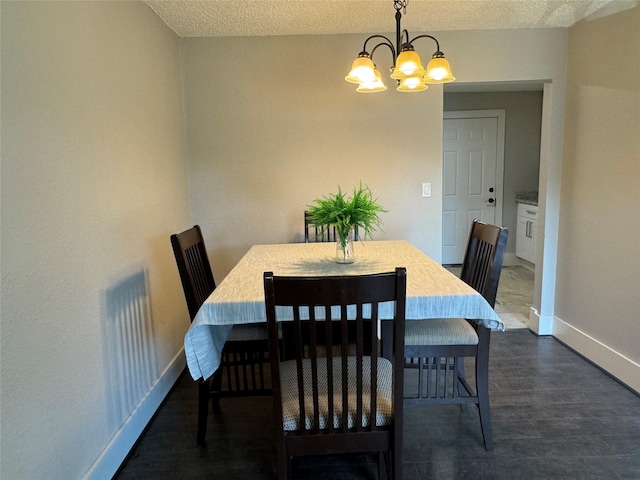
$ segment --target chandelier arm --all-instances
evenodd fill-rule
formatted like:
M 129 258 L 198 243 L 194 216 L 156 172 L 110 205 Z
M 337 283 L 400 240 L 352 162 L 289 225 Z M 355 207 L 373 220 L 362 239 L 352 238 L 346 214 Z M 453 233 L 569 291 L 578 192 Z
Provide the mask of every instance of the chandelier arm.
M 405 30 L 402 30 L 401 41 L 400 45 L 402 46 L 406 44 L 411 44 L 411 42 L 409 40 L 409 33 L 407 29 L 403 29 Z
M 379 45 L 384 44 L 388 45 L 394 53 L 394 59 L 395 57 L 395 50 L 392 43 L 387 37 L 382 35 L 377 34 L 369 37 L 365 40 L 363 47 L 363 53 L 367 53 L 367 44 L 371 39 L 378 38 L 383 39 L 383 42 L 382 42 L 374 47 L 374 51 Z
M 414 38 L 408 43 L 413 44 L 414 41 L 421 38 L 429 38 L 433 40 L 436 44 L 437 53 L 438 52 L 440 52 L 440 49 L 438 40 L 434 37 L 430 35 L 425 34 L 414 37 Z
M 396 58 L 396 53 L 394 48 L 391 42 L 381 42 L 374 47 L 371 52 L 370 57 L 373 61 L 373 55 L 377 48 L 382 46 L 386 46 L 390 49 L 392 56 L 392 65 L 391 69 L 395 68 Z

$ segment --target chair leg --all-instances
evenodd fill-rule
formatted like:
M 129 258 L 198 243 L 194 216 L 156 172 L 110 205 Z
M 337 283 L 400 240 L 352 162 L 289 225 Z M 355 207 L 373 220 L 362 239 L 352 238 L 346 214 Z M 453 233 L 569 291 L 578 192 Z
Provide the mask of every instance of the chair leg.
M 402 480 L 403 476 L 402 472 L 403 468 L 402 458 L 401 451 L 402 447 L 398 445 L 394 441 L 394 446 L 393 450 L 390 455 L 391 471 L 392 473 L 391 478 L 394 480 Z
M 208 410 L 210 395 L 210 389 L 209 380 L 204 380 L 200 379 L 198 382 L 198 413 L 197 436 L 197 446 L 206 446 L 206 435 L 208 416 Z
M 290 473 L 290 463 L 288 460 L 284 447 L 281 442 L 281 438 L 276 441 L 276 454 L 277 460 L 278 480 L 286 480 Z
M 493 441 L 491 420 L 490 416 L 489 395 L 488 368 L 488 351 L 487 354 L 479 354 L 476 360 L 476 391 L 478 398 L 478 405 L 481 428 L 484 441 L 485 449 L 489 451 L 493 450 Z
M 386 479 L 388 478 L 386 466 L 385 461 L 385 452 L 379 451 L 378 454 L 378 478 L 379 480 Z
M 461 379 L 465 379 L 465 368 L 464 357 L 455 357 L 455 369 L 454 392 L 454 397 L 459 399 L 461 390 L 465 390 L 463 385 Z M 468 405 L 464 403 L 460 404 L 461 411 L 466 412 L 468 409 Z
M 213 375 L 211 382 L 211 387 L 209 391 L 209 395 L 211 398 L 212 404 L 212 408 L 215 413 L 220 412 L 220 393 L 222 389 L 223 371 L 222 364 L 216 371 Z

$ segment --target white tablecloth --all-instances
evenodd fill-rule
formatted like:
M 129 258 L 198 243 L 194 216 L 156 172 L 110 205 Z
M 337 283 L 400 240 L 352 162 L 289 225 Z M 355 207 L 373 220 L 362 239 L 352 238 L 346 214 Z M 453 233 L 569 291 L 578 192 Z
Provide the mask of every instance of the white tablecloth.
M 406 241 L 369 241 L 354 243 L 356 263 L 343 265 L 335 262 L 335 243 L 296 243 L 253 246 L 220 284 L 201 307 L 185 337 L 185 352 L 190 373 L 194 379 L 210 377 L 219 366 L 221 352 L 233 324 L 266 322 L 263 283 L 263 272 L 270 271 L 279 276 L 304 276 L 357 275 L 392 271 L 397 267 L 405 267 L 407 272 L 406 320 L 437 318 L 468 318 L 494 329 L 504 330 L 504 325 L 486 300 L 472 288 Z

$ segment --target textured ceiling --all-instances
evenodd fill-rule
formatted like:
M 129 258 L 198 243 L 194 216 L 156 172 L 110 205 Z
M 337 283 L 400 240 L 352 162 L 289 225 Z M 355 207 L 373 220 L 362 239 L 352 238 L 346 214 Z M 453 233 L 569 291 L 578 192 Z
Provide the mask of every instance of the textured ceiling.
M 212 0 L 144 0 L 179 37 L 254 36 L 354 33 L 379 33 L 395 31 L 394 8 L 392 0 Z M 482 29 L 539 28 L 568 27 L 602 8 L 618 7 L 622 9 L 637 4 L 637 1 L 617 0 L 410 0 L 402 20 L 402 27 L 412 32 Z

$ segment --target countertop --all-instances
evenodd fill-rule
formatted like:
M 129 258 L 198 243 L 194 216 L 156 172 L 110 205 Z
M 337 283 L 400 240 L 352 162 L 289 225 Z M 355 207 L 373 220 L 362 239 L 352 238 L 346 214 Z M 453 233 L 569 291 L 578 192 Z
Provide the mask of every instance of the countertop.
M 516 202 L 525 204 L 537 206 L 538 204 L 538 191 L 520 191 L 516 192 L 515 199 Z

